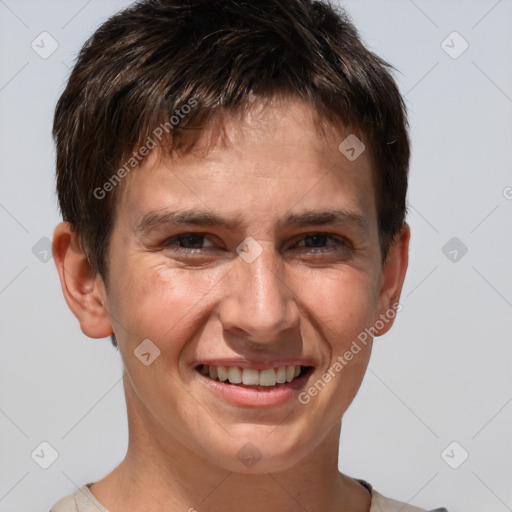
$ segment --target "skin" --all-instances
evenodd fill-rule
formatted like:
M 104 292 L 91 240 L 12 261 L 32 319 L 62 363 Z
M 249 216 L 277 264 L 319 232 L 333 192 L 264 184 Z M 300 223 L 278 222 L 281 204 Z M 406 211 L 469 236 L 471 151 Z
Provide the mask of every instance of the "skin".
M 305 406 L 295 399 L 271 407 L 240 407 L 220 399 L 201 380 L 192 366 L 197 360 L 225 357 L 253 357 L 272 361 L 280 357 L 308 358 L 316 366 L 310 382 L 317 381 L 350 346 L 357 336 L 398 303 L 407 267 L 410 232 L 407 223 L 392 245 L 385 266 L 381 262 L 374 189 L 368 148 L 352 163 L 337 148 L 350 131 L 329 126 L 319 131 L 312 109 L 299 100 L 289 99 L 253 107 L 244 120 L 224 118 L 224 140 L 218 139 L 213 124 L 192 153 L 166 158 L 153 152 L 141 167 L 126 177 L 116 210 L 115 224 L 109 247 L 110 275 L 107 284 L 90 267 L 68 223 L 60 223 L 54 231 L 54 256 L 66 301 L 87 337 L 104 338 L 115 332 L 124 366 L 124 382 L 129 424 L 129 447 L 125 458 L 117 468 L 89 489 L 110 512 L 153 510 L 227 512 L 243 508 L 244 512 L 309 510 L 360 512 L 370 510 L 370 495 L 358 482 L 338 471 L 338 455 L 342 416 L 358 391 L 370 357 L 371 341 Z M 147 212 L 184 208 L 207 210 L 231 219 L 239 216 L 242 224 L 232 231 L 219 226 L 167 226 L 143 235 L 135 229 Z M 364 217 L 366 230 L 349 223 L 295 226 L 280 223 L 287 214 L 329 208 L 343 209 Z M 151 339 L 161 353 L 148 367 L 142 364 L 133 352 L 143 339 Z M 264 251 L 251 264 L 244 261 L 235 250 L 250 235 Z M 262 458 L 250 468 L 241 463 L 236 453 L 248 442 L 255 444 Z M 191 233 L 206 235 L 200 239 L 172 238 Z M 390 319 L 375 335 L 384 335 L 394 322 Z M 310 238 L 315 233 L 331 234 L 334 238 Z

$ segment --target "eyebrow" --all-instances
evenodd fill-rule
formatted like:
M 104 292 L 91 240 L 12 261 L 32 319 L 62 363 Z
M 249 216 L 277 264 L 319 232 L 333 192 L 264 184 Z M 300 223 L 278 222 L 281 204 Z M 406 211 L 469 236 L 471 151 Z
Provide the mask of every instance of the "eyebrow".
M 241 214 L 229 219 L 211 211 L 191 209 L 176 211 L 151 211 L 146 214 L 134 229 L 135 234 L 146 236 L 155 230 L 175 227 L 181 225 L 220 227 L 230 231 L 234 231 L 244 225 Z M 351 226 L 362 232 L 367 232 L 369 228 L 366 218 L 362 214 L 340 209 L 323 209 L 319 210 L 308 210 L 297 213 L 289 213 L 277 222 L 277 227 L 281 228 L 285 226 L 292 227 L 321 226 L 329 224 Z

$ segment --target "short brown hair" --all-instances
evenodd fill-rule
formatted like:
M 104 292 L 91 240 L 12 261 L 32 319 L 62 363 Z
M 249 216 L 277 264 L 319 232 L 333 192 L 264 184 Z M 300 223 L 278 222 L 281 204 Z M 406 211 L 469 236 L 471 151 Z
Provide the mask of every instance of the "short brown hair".
M 155 128 L 166 127 L 157 145 L 175 150 L 183 146 L 185 133 L 198 132 L 220 113 L 244 112 L 255 98 L 298 97 L 304 100 L 326 121 L 343 127 L 356 126 L 363 134 L 372 159 L 382 261 L 386 259 L 389 247 L 405 221 L 408 166 L 410 152 L 405 104 L 389 71 L 393 67 L 364 47 L 355 28 L 344 11 L 324 1 L 300 0 L 143 0 L 107 20 L 84 44 L 55 110 L 53 134 L 56 145 L 57 194 L 63 219 L 71 224 L 94 270 L 108 282 L 108 246 L 119 188 L 116 183 L 144 158 L 140 151 L 150 138 L 155 143 Z M 193 148 L 193 142 L 187 145 L 183 151 Z M 183 115 L 185 105 L 192 107 Z

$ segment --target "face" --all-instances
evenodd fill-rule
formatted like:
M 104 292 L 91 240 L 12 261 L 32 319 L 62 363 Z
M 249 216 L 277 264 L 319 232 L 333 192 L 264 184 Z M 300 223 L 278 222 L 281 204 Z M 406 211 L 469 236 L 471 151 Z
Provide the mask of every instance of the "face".
M 226 118 L 224 143 L 207 144 L 206 136 L 193 153 L 169 159 L 148 158 L 144 165 L 128 176 L 119 197 L 109 251 L 110 272 L 106 301 L 127 374 L 129 411 L 135 411 L 153 438 L 176 440 L 211 463 L 231 471 L 262 472 L 282 470 L 304 459 L 336 427 L 360 386 L 370 356 L 371 340 L 358 344 L 359 350 L 343 365 L 339 362 L 366 328 L 372 327 L 389 306 L 381 258 L 370 156 L 366 150 L 352 162 L 337 148 L 349 133 L 330 127 L 321 133 L 308 106 L 298 101 L 289 101 L 252 110 L 242 123 Z M 250 441 L 261 458 L 251 469 L 242 459 L 238 451 Z M 274 367 L 280 380 L 295 376 L 294 366 L 302 367 L 296 379 L 272 386 Z M 220 382 L 226 372 L 234 383 Z M 237 377 L 254 384 L 236 385 Z

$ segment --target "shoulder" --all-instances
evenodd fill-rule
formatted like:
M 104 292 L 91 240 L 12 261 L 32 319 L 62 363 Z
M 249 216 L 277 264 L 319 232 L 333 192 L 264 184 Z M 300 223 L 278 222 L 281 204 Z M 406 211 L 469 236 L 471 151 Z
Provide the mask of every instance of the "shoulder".
M 358 479 L 359 482 L 371 492 L 371 499 L 372 497 L 370 512 L 448 512 L 446 508 L 438 508 L 430 510 L 416 507 L 403 502 L 388 498 L 378 492 L 366 481 Z
M 78 512 L 76 501 L 74 495 L 69 495 L 62 498 L 56 503 L 52 507 L 49 512 Z
M 90 484 L 86 484 L 77 489 L 77 491 L 73 494 L 69 495 L 62 498 L 56 503 L 52 507 L 49 512 L 108 512 L 108 510 L 101 505 L 92 494 L 89 489 Z

